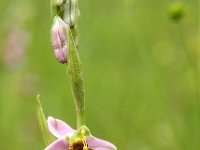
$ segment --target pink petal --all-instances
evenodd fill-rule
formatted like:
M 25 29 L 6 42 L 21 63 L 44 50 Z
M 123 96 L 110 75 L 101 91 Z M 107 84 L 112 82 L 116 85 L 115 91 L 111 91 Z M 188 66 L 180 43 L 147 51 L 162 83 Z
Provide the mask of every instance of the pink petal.
M 103 148 L 96 148 L 93 150 L 109 150 L 111 149 Z
M 117 150 L 116 146 L 109 142 L 104 140 L 99 139 L 95 137 L 87 137 L 86 140 L 89 148 L 91 148 L 95 150 Z
M 48 116 L 48 127 L 51 133 L 58 138 L 65 138 L 67 134 L 67 133 L 72 132 L 74 132 L 74 129 L 73 129 L 68 125 L 64 122 L 58 119 L 56 119 L 50 116 L 49 118 Z
M 59 139 L 57 140 L 44 149 L 45 150 L 68 150 L 69 149 L 69 145 L 68 142 L 63 139 Z

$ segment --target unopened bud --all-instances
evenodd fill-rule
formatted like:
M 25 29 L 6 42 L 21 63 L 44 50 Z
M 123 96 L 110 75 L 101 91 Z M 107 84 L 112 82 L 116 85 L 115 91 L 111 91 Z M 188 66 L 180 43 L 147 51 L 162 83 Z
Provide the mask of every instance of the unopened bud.
M 55 55 L 57 59 L 60 63 L 67 63 L 68 40 L 67 34 L 68 30 L 68 26 L 60 17 L 56 16 L 55 17 L 53 23 L 53 25 L 51 30 L 52 46 L 54 50 Z
M 64 19 L 65 22 L 71 27 L 71 26 L 75 26 L 75 25 L 77 22 L 80 16 L 80 14 L 78 6 L 78 1 L 76 0 L 68 0 L 67 2 L 66 0 L 66 5 L 63 19 Z
M 185 14 L 185 7 L 182 3 L 178 2 L 177 2 L 175 3 L 174 3 L 170 6 L 168 11 L 170 19 L 172 19 L 174 21 L 178 21 L 182 19 Z
M 64 7 L 66 0 L 51 0 L 51 14 L 53 19 L 56 15 L 57 15 L 62 18 L 63 18 L 64 12 Z

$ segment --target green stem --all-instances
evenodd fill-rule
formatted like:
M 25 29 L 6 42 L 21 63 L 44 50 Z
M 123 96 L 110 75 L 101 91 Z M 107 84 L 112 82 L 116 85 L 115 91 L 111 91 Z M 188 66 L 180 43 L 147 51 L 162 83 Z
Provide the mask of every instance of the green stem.
M 186 47 L 185 46 L 183 37 L 184 37 L 180 22 L 178 25 L 179 30 L 180 42 L 183 50 L 187 58 L 189 65 L 191 68 L 193 73 L 194 81 L 195 98 L 194 99 L 194 129 L 195 127 L 194 141 L 195 145 L 194 143 L 195 150 L 197 146 L 198 148 L 198 140 L 200 136 L 199 123 L 199 78 L 198 61 L 198 53 L 197 53 L 194 61 L 191 59 L 190 54 Z
M 193 69 L 195 68 L 194 65 L 195 65 L 190 56 L 190 54 L 186 47 L 185 48 L 184 38 L 183 40 L 184 35 L 182 30 L 182 26 L 180 22 L 176 23 L 179 25 L 177 26 L 178 28 L 179 39 L 180 45 L 185 55 L 190 67 Z
M 84 108 L 82 109 L 76 108 L 77 122 L 77 128 L 78 130 L 81 126 L 85 125 L 85 109 Z
M 77 99 L 75 101 L 76 109 L 77 125 L 77 129 L 80 129 L 81 126 L 85 125 L 85 108 L 84 99 L 81 100 Z M 70 26 L 71 24 L 70 28 L 72 33 L 73 40 L 74 38 L 74 43 L 77 49 L 78 49 L 78 45 L 76 41 L 77 41 L 77 30 L 75 26 L 77 25 L 73 24 L 73 20 L 72 17 L 76 16 L 75 12 L 73 11 L 77 11 L 74 9 L 76 9 L 74 5 L 75 3 L 76 5 L 76 1 L 75 0 L 71 0 L 70 2 L 69 0 L 69 9 L 71 13 L 69 19 L 70 17 L 70 24 L 71 22 Z M 84 97 L 83 95 L 82 99 Z M 82 86 L 81 84 L 80 86 Z

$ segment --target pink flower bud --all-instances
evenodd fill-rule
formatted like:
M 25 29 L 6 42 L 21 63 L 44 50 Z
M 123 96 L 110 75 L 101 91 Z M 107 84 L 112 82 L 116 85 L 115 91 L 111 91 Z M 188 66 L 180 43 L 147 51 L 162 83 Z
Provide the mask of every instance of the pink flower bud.
M 68 43 L 67 44 L 68 39 L 67 36 L 68 26 L 60 17 L 56 16 L 55 16 L 52 27 L 51 31 L 52 45 L 56 57 L 59 62 L 65 64 L 63 63 L 67 63 L 67 59 Z

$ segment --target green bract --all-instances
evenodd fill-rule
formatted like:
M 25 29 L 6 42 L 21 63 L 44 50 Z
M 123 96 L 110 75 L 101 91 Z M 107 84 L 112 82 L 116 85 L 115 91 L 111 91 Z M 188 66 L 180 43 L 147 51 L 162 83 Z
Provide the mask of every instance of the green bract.
M 76 109 L 79 115 L 77 115 L 78 119 L 77 126 L 79 127 L 84 124 L 84 117 L 83 119 L 84 113 L 83 115 L 85 107 L 84 100 L 84 92 L 83 81 L 81 64 L 80 60 L 76 47 L 72 33 L 70 29 L 68 29 L 68 61 L 67 70 L 70 81 L 71 87 L 75 102 L 76 106 Z
M 54 139 L 49 131 L 47 124 L 45 115 L 44 114 L 40 100 L 39 94 L 37 97 L 37 106 L 38 120 L 41 130 L 42 131 L 45 143 L 45 145 L 49 145 Z

